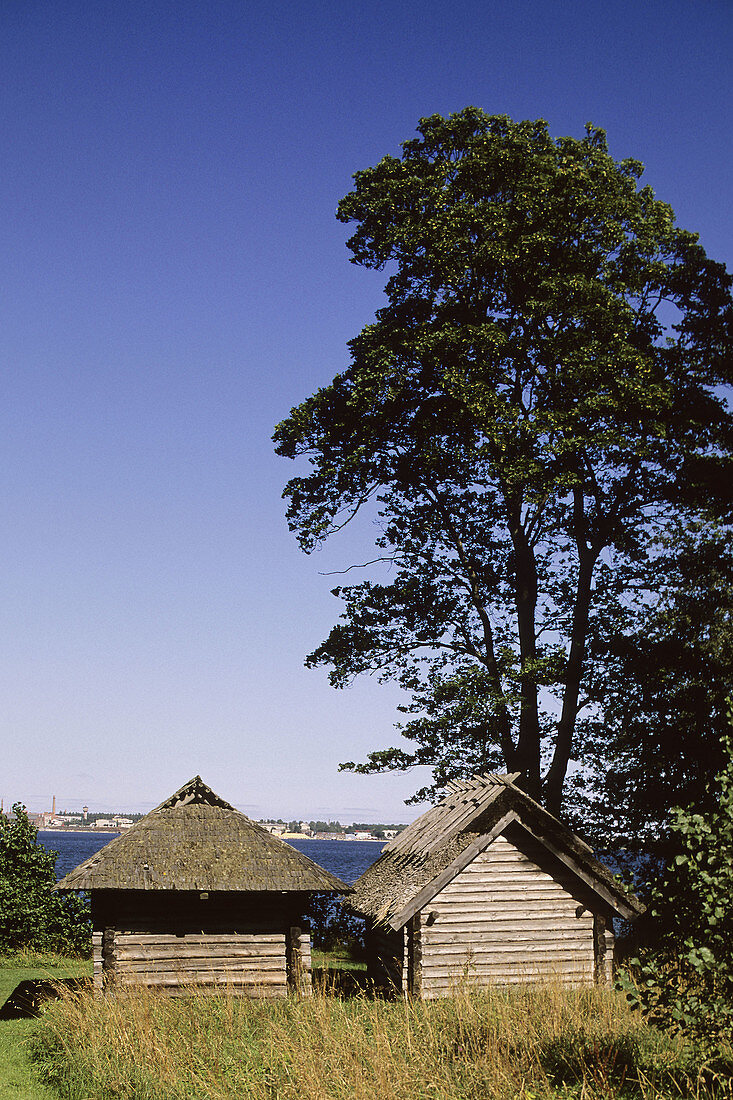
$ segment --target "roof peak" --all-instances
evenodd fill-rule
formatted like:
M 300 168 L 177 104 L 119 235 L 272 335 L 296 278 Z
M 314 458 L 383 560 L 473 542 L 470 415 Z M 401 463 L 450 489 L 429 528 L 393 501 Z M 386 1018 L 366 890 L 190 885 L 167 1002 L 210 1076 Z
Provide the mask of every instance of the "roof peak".
M 236 808 L 219 796 L 202 780 L 200 776 L 196 775 L 160 804 L 153 812 L 189 805 L 209 805 L 231 810 Z

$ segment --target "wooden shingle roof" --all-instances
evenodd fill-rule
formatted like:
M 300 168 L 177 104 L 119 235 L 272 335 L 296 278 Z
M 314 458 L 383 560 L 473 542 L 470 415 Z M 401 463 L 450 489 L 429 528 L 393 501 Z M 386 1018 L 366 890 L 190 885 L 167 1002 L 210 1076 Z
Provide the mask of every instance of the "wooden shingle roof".
M 220 797 L 197 776 L 142 819 L 81 864 L 57 884 L 57 890 L 142 890 L 347 892 L 350 887 L 296 849 L 270 834 Z
M 415 821 L 386 846 L 377 861 L 358 879 L 348 900 L 349 906 L 385 926 L 398 929 L 499 835 L 507 834 L 518 844 L 546 854 L 548 858 L 564 866 L 598 901 L 599 907 L 630 920 L 643 911 L 643 906 L 616 881 L 607 867 L 594 857 L 593 849 L 514 784 L 520 773 L 508 775 L 490 773 L 465 781 L 451 783 L 445 798 Z

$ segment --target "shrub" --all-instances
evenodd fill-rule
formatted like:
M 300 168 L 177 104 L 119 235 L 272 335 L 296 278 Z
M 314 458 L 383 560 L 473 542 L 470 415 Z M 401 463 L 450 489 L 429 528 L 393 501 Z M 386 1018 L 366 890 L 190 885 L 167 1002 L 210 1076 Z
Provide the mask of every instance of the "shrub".
M 31 824 L 24 806 L 15 804 L 10 817 L 0 812 L 0 951 L 26 949 L 56 951 L 69 954 L 88 954 L 90 949 L 90 909 L 87 897 L 62 896 L 54 892 L 56 853 L 48 850 L 38 842 L 36 828 Z
M 653 1023 L 678 1029 L 696 1037 L 707 1049 L 710 1059 L 733 1075 L 733 1049 L 729 1041 L 733 1030 L 733 738 L 729 735 L 722 739 L 726 762 L 716 779 L 718 806 L 707 815 L 679 809 L 675 810 L 672 828 L 679 849 L 653 889 L 649 912 L 649 928 L 655 934 L 639 957 L 630 961 L 635 981 L 620 979 L 630 1003 L 643 1011 Z

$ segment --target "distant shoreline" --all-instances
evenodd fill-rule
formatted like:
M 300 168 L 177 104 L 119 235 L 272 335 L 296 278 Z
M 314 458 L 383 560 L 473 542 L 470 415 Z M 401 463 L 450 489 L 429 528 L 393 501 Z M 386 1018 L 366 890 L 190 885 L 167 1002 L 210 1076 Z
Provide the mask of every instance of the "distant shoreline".
M 90 834 L 116 836 L 127 830 L 122 830 L 113 828 L 71 827 L 64 826 L 62 827 L 52 827 L 38 828 L 38 832 L 61 834 Z
M 55 827 L 39 828 L 38 832 L 58 834 L 92 834 L 108 836 L 118 836 L 130 829 L 122 830 L 109 828 L 77 827 L 64 827 Z M 287 841 L 297 839 L 302 841 L 356 843 L 356 838 L 336 837 L 309 837 L 302 834 L 292 834 L 281 835 L 277 838 Z M 372 843 L 384 845 L 385 841 L 378 838 L 359 838 L 358 843 Z

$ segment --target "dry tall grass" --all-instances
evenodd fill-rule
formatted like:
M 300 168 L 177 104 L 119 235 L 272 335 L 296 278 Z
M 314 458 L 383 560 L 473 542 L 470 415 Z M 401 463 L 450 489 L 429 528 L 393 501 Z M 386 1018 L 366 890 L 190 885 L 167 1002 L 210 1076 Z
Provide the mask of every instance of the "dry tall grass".
M 308 1000 L 252 1001 L 225 996 L 173 998 L 135 990 L 98 1000 L 87 994 L 67 997 L 51 1008 L 39 1025 L 36 1053 L 41 1071 L 66 1100 L 374 1100 L 545 1100 L 550 1097 L 609 1098 L 733 1097 L 729 1084 L 705 1081 L 694 1065 L 693 1053 L 679 1041 L 650 1029 L 626 1009 L 623 999 L 607 991 L 529 988 L 473 992 L 462 988 L 451 998 L 428 1004 L 319 994 Z

